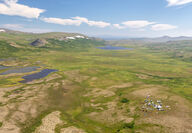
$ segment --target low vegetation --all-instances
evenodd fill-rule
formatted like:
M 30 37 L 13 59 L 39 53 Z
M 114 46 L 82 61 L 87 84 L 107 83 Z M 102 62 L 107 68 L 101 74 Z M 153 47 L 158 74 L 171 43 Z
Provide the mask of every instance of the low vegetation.
M 128 48 L 134 48 L 130 50 L 105 50 L 97 49 L 97 47 L 106 45 L 108 42 L 102 40 L 92 39 L 88 39 L 62 40 L 61 37 L 66 37 L 67 33 L 63 35 L 56 33 L 36 35 L 28 35 L 23 34 L 15 35 L 3 33 L 0 43 L 0 65 L 11 67 L 0 70 L 0 72 L 19 67 L 34 66 L 40 67 L 39 71 L 43 69 L 55 69 L 59 71 L 50 74 L 44 78 L 23 84 L 19 82 L 27 73 L 0 75 L 0 132 L 18 132 L 29 133 L 42 131 L 49 132 L 63 133 L 68 132 L 93 133 L 127 133 L 131 132 L 164 133 L 176 133 L 183 132 L 190 133 L 192 130 L 192 85 L 191 87 L 192 79 L 190 53 L 190 43 L 182 42 L 163 43 L 159 45 L 151 44 L 131 44 L 133 43 L 119 44 L 116 41 L 114 45 L 122 45 Z M 153 110 L 143 110 L 144 101 L 149 94 L 155 100 L 161 100 L 166 107 L 163 111 Z M 31 46 L 30 43 L 42 37 L 47 43 L 41 47 Z M 12 46 L 7 38 L 12 37 L 11 41 L 14 41 L 17 45 Z M 178 51 L 181 51 L 182 56 L 175 56 Z M 53 38 L 58 35 L 60 38 Z M 22 47 L 13 47 L 18 45 Z M 49 128 L 45 128 L 50 124 Z
M 129 103 L 129 100 L 126 98 L 122 98 L 121 101 L 121 103 Z

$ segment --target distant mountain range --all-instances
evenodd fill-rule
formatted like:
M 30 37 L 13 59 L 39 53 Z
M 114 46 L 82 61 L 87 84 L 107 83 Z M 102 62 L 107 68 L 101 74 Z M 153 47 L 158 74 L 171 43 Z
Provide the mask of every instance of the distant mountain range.
M 38 41 L 36 42 L 41 42 L 41 43 L 44 41 L 39 41 L 42 40 L 51 39 L 64 40 L 85 39 L 89 39 L 89 37 L 85 35 L 77 33 L 73 33 L 59 32 L 40 33 L 35 33 L 25 32 L 17 31 L 1 28 L 0 29 L 0 39 L 9 40 L 23 40 L 30 41 L 28 40 L 32 41 L 36 40 Z M 38 38 L 39 40 L 37 40 Z
M 88 39 L 89 37 L 86 36 L 78 33 L 73 33 L 57 32 L 41 33 L 33 33 L 17 31 L 7 29 L 3 28 L 0 28 L 0 34 L 0 38 L 2 37 L 1 34 L 2 35 L 1 33 L 7 33 L 9 35 L 17 35 L 21 37 L 22 35 L 26 38 L 30 36 L 30 38 L 33 37 L 37 39 L 40 38 L 45 38 L 43 39 L 50 38 L 55 38 L 61 40 L 69 39 L 80 38 L 86 38 Z M 123 41 L 126 42 L 126 41 L 131 42 L 158 42 L 156 43 L 161 42 L 178 41 L 188 40 L 192 40 L 192 37 L 183 36 L 175 37 L 165 36 L 161 36 L 163 37 L 151 38 L 124 38 L 120 39 L 116 38 L 105 38 L 105 40 Z M 101 40 L 98 38 L 90 38 L 92 39 L 97 39 Z
M 162 37 L 154 38 L 137 38 L 127 39 L 130 40 L 137 41 L 152 42 L 163 42 L 176 41 L 191 40 L 192 40 L 192 37 L 181 36 L 177 37 L 163 36 Z
M 11 46 L 19 48 L 29 46 L 40 47 L 49 46 L 47 45 L 54 47 L 54 44 L 59 44 L 59 43 L 71 45 L 70 44 L 71 41 L 73 46 L 74 44 L 81 45 L 86 44 L 88 45 L 92 43 L 93 44 L 99 43 L 104 44 L 104 40 L 97 38 L 89 37 L 85 35 L 77 33 L 56 32 L 40 33 L 33 33 L 17 31 L 7 29 L 3 28 L 0 28 L 0 41 L 2 40 L 8 42 Z M 28 45 L 23 45 L 26 44 Z
M 12 30 L 3 28 L 0 28 L 0 33 L 14 34 L 21 35 L 37 35 L 43 37 L 62 37 L 77 36 L 86 36 L 78 33 L 73 33 L 59 32 L 51 32 L 43 33 L 39 33 L 25 32 Z
M 192 40 L 192 37 L 183 36 L 175 37 L 165 36 L 161 36 L 163 37 L 149 38 L 145 37 L 147 38 L 143 37 L 144 38 L 105 38 L 105 40 L 121 41 L 138 42 L 162 42 L 177 41 Z
M 0 28 L 0 33 L 14 33 L 12 34 L 16 33 L 14 34 L 20 34 L 25 33 L 25 34 L 27 33 L 23 32 L 12 30 L 7 29 L 3 28 Z

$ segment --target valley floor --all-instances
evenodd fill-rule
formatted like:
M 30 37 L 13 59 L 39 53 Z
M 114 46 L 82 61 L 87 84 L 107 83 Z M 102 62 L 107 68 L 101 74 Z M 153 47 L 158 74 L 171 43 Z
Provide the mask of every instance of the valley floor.
M 152 133 L 192 133 L 192 73 L 191 69 L 192 63 L 183 61 L 169 57 L 168 55 L 140 47 L 134 47 L 134 50 L 127 50 L 107 51 L 94 48 L 90 48 L 86 50 L 78 51 L 57 51 L 57 50 L 28 52 L 22 51 L 18 52 L 10 58 L 0 61 L 0 65 L 13 67 L 36 66 L 40 67 L 37 71 L 48 68 L 59 70 L 50 74 L 44 78 L 26 83 L 20 83 L 22 76 L 34 73 L 35 72 L 25 73 L 17 73 L 5 75 L 0 75 L 0 133 L 84 133 Z M 159 99 L 162 109 L 161 111 L 149 104 L 158 104 Z M 6 71 L 3 68 L 0 73 Z

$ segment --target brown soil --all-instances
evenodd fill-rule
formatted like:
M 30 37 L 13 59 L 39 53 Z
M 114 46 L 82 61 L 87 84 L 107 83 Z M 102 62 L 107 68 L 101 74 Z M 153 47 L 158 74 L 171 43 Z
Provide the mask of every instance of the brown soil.
M 88 79 L 89 77 L 90 76 L 85 76 L 81 74 L 80 74 L 79 70 L 74 70 L 72 71 L 67 71 L 63 73 L 66 75 L 67 75 L 68 79 L 72 81 L 79 82 L 79 83 L 83 81 Z
M 9 44 L 14 47 L 19 48 L 25 48 L 21 46 L 16 44 L 17 43 L 11 42 Z
M 191 106 L 189 102 L 183 98 L 179 96 L 174 96 L 166 91 L 168 89 L 162 86 L 150 85 L 141 85 L 140 89 L 132 92 L 131 95 L 133 95 L 138 98 L 143 99 L 148 95 L 150 95 L 154 97 L 163 101 L 165 101 L 170 104 L 168 105 L 171 107 L 170 110 L 165 110 L 164 112 L 146 113 L 146 112 L 143 114 L 147 114 L 146 116 L 141 113 L 140 114 L 141 118 L 139 119 L 137 119 L 138 124 L 149 123 L 158 125 L 162 126 L 164 131 L 166 132 L 173 133 L 191 133 L 192 131 L 192 114 Z M 153 131 L 148 129 L 148 132 L 152 132 Z
M 141 85 L 138 89 L 130 93 L 130 94 L 140 98 L 145 98 L 149 95 L 150 95 L 166 99 L 167 97 L 167 95 L 162 94 L 162 90 L 163 91 L 169 90 L 166 88 L 161 86 L 153 85 Z
M 59 75 L 55 73 L 53 74 L 52 75 L 47 77 L 45 80 L 47 82 L 48 82 L 55 79 L 57 79 L 63 77 Z
M 113 89 L 124 88 L 125 88 L 133 86 L 133 84 L 131 83 L 125 83 L 121 84 L 112 86 L 109 87 L 109 89 L 115 88 Z
M 81 129 L 79 129 L 75 127 L 71 126 L 72 127 L 69 127 L 61 129 L 61 132 L 59 133 L 87 133 Z
M 94 89 L 89 89 L 92 91 L 87 94 L 83 96 L 91 96 L 95 98 L 100 96 L 105 97 L 110 97 L 115 95 L 116 94 L 112 91 L 98 88 L 92 88 Z
M 91 118 L 91 119 L 96 120 L 100 122 L 110 124 L 114 124 L 118 122 L 124 122 L 129 123 L 133 121 L 133 118 L 127 116 L 125 112 L 125 110 L 120 110 L 117 106 L 117 102 L 109 102 L 104 105 L 106 105 L 108 109 L 101 112 L 93 112 L 87 115 Z
M 56 112 L 53 112 L 45 117 L 44 119 L 43 117 L 42 123 L 43 124 L 39 126 L 34 133 L 55 133 L 55 128 L 57 124 L 61 124 L 62 122 L 60 119 L 60 112 L 58 111 L 54 111 Z
M 137 77 L 141 79 L 148 79 L 153 77 L 147 75 L 141 74 L 136 74 Z
M 47 89 L 53 84 L 49 83 L 45 85 L 31 85 L 26 87 L 20 86 L 11 87 L 7 88 L 0 88 L 1 92 L 0 98 L 0 102 L 4 103 L 3 104 L 0 108 L 1 113 L 0 114 L 0 121 L 4 123 L 0 129 L 0 133 L 15 133 L 20 132 L 20 124 L 24 124 L 28 119 L 33 118 L 37 116 L 39 111 L 45 109 L 47 105 L 45 104 L 43 99 L 47 96 Z

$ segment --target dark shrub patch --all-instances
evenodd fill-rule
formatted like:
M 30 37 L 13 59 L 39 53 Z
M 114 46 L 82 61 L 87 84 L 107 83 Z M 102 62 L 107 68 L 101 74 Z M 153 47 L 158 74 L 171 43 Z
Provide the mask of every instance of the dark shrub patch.
M 129 100 L 127 98 L 123 98 L 122 100 L 121 98 L 121 103 L 129 103 Z
M 134 121 L 130 123 L 125 123 L 123 126 L 123 128 L 126 128 L 133 129 L 135 124 Z
M 1 121 L 0 123 L 0 127 L 2 127 L 3 123 Z

